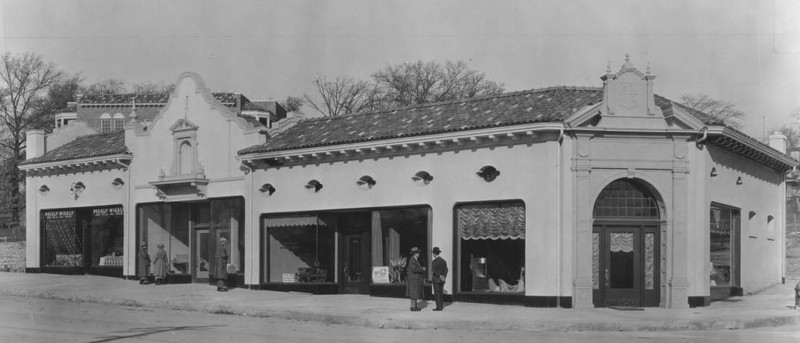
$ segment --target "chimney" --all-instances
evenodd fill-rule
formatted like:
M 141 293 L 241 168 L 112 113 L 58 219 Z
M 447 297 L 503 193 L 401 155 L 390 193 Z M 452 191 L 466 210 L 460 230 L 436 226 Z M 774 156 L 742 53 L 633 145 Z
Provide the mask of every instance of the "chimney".
M 769 146 L 785 154 L 787 150 L 787 138 L 781 133 L 776 131 L 775 133 L 769 136 Z
M 42 156 L 46 151 L 45 141 L 46 143 L 45 131 L 37 129 L 38 130 L 26 130 L 26 159 L 30 159 Z

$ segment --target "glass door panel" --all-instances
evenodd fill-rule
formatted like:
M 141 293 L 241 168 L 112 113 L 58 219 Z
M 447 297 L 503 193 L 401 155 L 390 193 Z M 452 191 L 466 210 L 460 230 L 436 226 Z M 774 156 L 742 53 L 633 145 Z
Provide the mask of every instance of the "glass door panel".
M 196 238 L 195 242 L 196 246 L 195 253 L 195 278 L 199 281 L 209 278 L 210 260 L 210 251 L 209 247 L 210 243 L 209 238 L 209 229 L 196 230 Z

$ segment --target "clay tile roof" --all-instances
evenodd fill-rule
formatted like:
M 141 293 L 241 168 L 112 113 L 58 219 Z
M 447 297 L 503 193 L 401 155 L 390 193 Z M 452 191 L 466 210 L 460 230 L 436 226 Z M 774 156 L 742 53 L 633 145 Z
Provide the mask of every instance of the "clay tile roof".
M 169 93 L 141 94 L 128 93 L 124 94 L 92 94 L 84 96 L 80 101 L 81 104 L 130 104 L 135 97 L 137 103 L 159 104 L 166 103 L 169 97 Z
M 166 93 L 142 94 L 126 93 L 124 94 L 92 94 L 84 96 L 79 103 L 86 105 L 117 105 L 130 106 L 135 98 L 137 104 L 167 104 L 170 94 Z M 220 102 L 228 106 L 236 105 L 239 94 L 226 92 L 211 93 Z
M 540 122 L 562 121 L 584 106 L 599 103 L 602 99 L 602 88 L 564 87 L 553 87 L 544 89 L 523 91 L 483 97 L 427 104 L 388 111 L 304 120 L 283 132 L 271 138 L 264 144 L 240 150 L 239 154 L 286 150 L 301 148 L 441 133 Z
M 130 153 L 125 144 L 124 135 L 124 131 L 114 131 L 116 132 L 88 135 L 79 137 L 76 139 L 48 152 L 42 156 L 24 161 L 22 164 L 29 164 L 49 162 L 113 155 Z

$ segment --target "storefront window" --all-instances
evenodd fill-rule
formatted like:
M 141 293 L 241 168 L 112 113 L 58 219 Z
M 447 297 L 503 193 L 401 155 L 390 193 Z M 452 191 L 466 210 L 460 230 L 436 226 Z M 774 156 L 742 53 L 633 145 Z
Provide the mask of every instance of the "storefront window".
M 430 208 L 425 207 L 407 208 L 372 211 L 372 265 L 389 267 L 389 283 L 404 283 L 406 264 L 409 252 L 412 247 L 417 247 L 424 251 L 428 249 L 428 230 L 430 215 Z M 427 264 L 425 258 L 427 254 L 423 253 L 420 257 L 423 266 Z
M 230 198 L 226 199 L 211 199 L 210 201 L 197 203 L 145 204 L 139 206 L 139 239 L 147 242 L 151 257 L 157 250 L 157 244 L 164 244 L 169 262 L 169 273 L 192 275 L 192 258 L 196 259 L 194 274 L 199 278 L 207 278 L 214 269 L 216 245 L 220 237 L 225 237 L 230 243 L 230 256 L 229 263 L 236 265 L 237 272 L 241 273 L 244 269 L 244 227 L 243 198 Z M 192 244 L 196 246 L 192 251 Z
M 456 207 L 457 230 L 460 237 L 460 292 L 523 293 L 525 289 L 525 207 L 521 201 L 512 202 L 460 205 Z
M 43 243 L 43 258 L 42 265 L 47 266 L 84 266 L 84 246 L 84 234 L 82 225 L 76 225 L 76 211 L 72 209 L 66 210 L 42 211 Z
M 123 237 L 124 233 L 124 212 L 122 206 L 105 206 L 107 207 L 81 208 L 42 211 L 42 266 L 99 267 L 122 267 L 124 251 Z
M 736 272 L 735 260 L 735 242 L 739 224 L 739 210 L 712 205 L 710 212 L 710 265 L 711 269 L 710 274 L 710 282 L 711 286 L 734 286 L 734 279 L 733 277 Z
M 92 266 L 112 266 L 121 267 L 123 264 L 123 253 L 124 215 L 122 206 L 98 208 L 92 209 L 91 224 L 91 255 Z
M 268 257 L 265 267 L 266 267 L 267 282 L 334 282 L 335 260 L 334 233 L 336 224 L 324 221 L 316 215 L 290 215 L 292 216 L 269 217 L 265 219 Z

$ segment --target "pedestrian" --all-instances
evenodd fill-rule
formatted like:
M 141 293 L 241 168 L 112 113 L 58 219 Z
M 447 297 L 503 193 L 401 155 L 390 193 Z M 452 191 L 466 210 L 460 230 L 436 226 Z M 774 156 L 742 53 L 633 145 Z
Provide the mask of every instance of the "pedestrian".
M 144 240 L 140 244 L 140 248 L 138 254 L 138 266 L 137 273 L 139 276 L 139 281 L 140 285 L 144 285 L 148 284 L 148 279 L 150 268 L 150 262 L 151 262 L 149 254 L 147 251 L 147 244 Z
M 155 255 L 153 262 L 153 272 L 155 279 L 155 285 L 159 285 L 164 284 L 168 266 L 167 261 L 167 254 L 164 248 L 164 244 L 162 243 L 157 244 L 158 250 Z
M 418 300 L 422 299 L 423 293 L 423 280 L 426 269 L 419 263 L 419 257 L 421 252 L 419 248 L 413 247 L 410 251 L 410 258 L 408 259 L 406 283 L 407 285 L 406 295 L 410 298 L 411 311 L 420 311 L 418 304 Z
M 431 263 L 432 271 L 432 278 L 433 290 L 436 307 L 433 311 L 443 311 L 443 295 L 444 285 L 446 281 L 446 277 L 448 273 L 448 269 L 446 261 L 440 256 L 441 250 L 437 247 L 432 248 L 433 258 Z
M 227 271 L 227 266 L 229 258 L 229 254 L 227 245 L 228 241 L 225 237 L 220 237 L 219 242 L 217 246 L 215 258 L 216 259 L 215 268 L 215 276 L 217 280 L 217 292 L 228 292 L 227 284 L 227 280 L 228 276 Z

